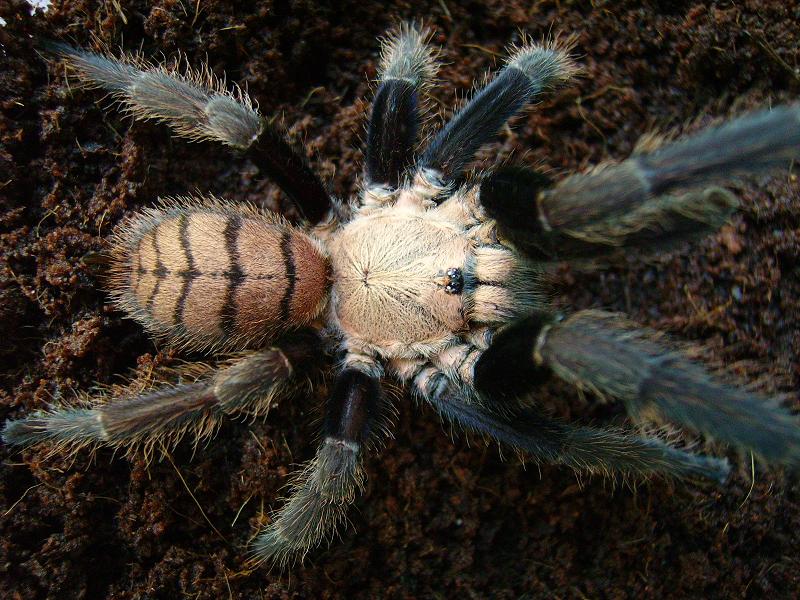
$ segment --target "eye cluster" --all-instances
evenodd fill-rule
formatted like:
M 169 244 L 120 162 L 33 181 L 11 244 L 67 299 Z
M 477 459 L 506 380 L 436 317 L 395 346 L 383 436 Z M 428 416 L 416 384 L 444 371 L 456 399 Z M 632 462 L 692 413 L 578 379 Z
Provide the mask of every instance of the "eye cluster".
M 463 291 L 464 283 L 464 278 L 461 269 L 457 268 L 451 268 L 446 271 L 446 276 L 445 291 L 450 294 L 459 294 Z

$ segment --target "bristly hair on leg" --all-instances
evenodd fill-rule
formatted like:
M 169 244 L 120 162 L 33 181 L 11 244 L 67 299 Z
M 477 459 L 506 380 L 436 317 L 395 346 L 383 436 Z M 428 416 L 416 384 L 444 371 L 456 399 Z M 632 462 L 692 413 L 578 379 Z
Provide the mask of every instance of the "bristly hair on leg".
M 718 190 L 717 184 L 775 172 L 789 165 L 800 156 L 800 105 L 787 105 L 747 114 L 716 127 L 707 129 L 688 137 L 660 145 L 647 152 L 639 152 L 618 163 L 601 165 L 586 172 L 568 176 L 550 189 L 540 191 L 536 197 L 538 216 L 544 230 L 560 232 L 576 237 L 588 230 L 594 239 L 605 229 L 603 237 L 622 239 L 633 223 L 644 222 L 656 231 L 650 238 L 656 238 L 661 227 L 669 235 L 672 217 L 678 215 L 677 225 L 696 217 L 687 212 L 706 213 L 700 220 L 715 226 L 735 204 L 735 200 L 725 199 L 721 195 L 731 193 L 715 191 L 710 196 L 701 194 L 705 190 Z M 685 192 L 694 190 L 701 192 L 691 195 Z M 706 205 L 691 209 L 692 204 Z
M 128 386 L 112 386 L 101 395 L 83 398 L 78 406 L 42 411 L 16 421 L 8 421 L 2 435 L 5 443 L 21 446 L 49 444 L 48 455 L 73 455 L 85 447 L 93 451 L 102 446 L 124 451 L 127 456 L 141 453 L 149 462 L 156 450 L 172 450 L 185 436 L 190 439 L 195 449 L 215 434 L 224 417 L 250 417 L 263 416 L 277 397 L 289 397 L 304 388 L 303 372 L 310 359 L 299 355 L 295 347 L 286 352 L 273 348 L 232 359 L 216 369 L 208 365 L 192 364 L 183 369 L 165 370 L 176 383 L 165 384 L 161 376 L 157 382 L 132 381 Z
M 340 373 L 327 404 L 323 430 L 325 437 L 315 456 L 292 482 L 288 501 L 274 516 L 271 524 L 264 528 L 252 543 L 251 565 L 256 566 L 270 559 L 283 566 L 293 560 L 302 559 L 308 551 L 323 541 L 332 539 L 340 525 L 347 521 L 346 512 L 358 492 L 363 491 L 365 478 L 363 467 L 364 449 L 375 446 L 374 440 L 384 434 L 391 415 L 387 397 L 382 393 L 379 377 L 375 373 L 369 374 L 369 366 L 358 368 L 350 361 L 350 366 Z
M 534 42 L 531 37 L 523 32 L 521 42 L 512 45 L 507 48 L 508 57 L 505 66 L 518 69 L 529 77 L 533 86 L 537 88 L 537 93 L 560 86 L 580 74 L 581 70 L 572 56 L 579 37 L 575 34 L 564 36 L 556 34 L 547 38 L 540 42 Z
M 381 53 L 379 71 L 379 79 L 383 81 L 391 79 L 398 79 L 406 81 L 416 88 L 426 89 L 432 82 L 436 76 L 438 69 L 439 50 L 428 44 L 432 36 L 432 31 L 422 24 L 402 23 L 381 40 Z
M 209 366 L 196 364 L 186 369 L 182 376 L 174 376 L 182 370 L 160 369 L 158 374 L 149 374 L 145 380 L 131 380 L 128 384 L 102 387 L 94 395 L 82 394 L 73 405 L 64 405 L 38 411 L 21 419 L 8 421 L 2 432 L 3 443 L 24 447 L 46 445 L 48 458 L 59 456 L 71 458 L 84 449 L 92 453 L 103 447 L 122 450 L 127 457 L 141 453 L 149 463 L 155 449 L 161 447 L 172 448 L 189 433 L 196 446 L 211 437 L 218 427 L 220 415 L 206 380 L 211 370 Z M 165 383 L 166 377 L 179 383 Z
M 311 168 L 304 154 L 287 142 L 284 135 L 263 118 L 247 93 L 236 85 L 229 90 L 224 79 L 213 74 L 206 64 L 195 71 L 181 54 L 173 63 L 153 64 L 138 56 L 123 53 L 120 58 L 113 58 L 109 52 L 95 54 L 58 42 L 43 42 L 41 47 L 59 56 L 77 73 L 78 78 L 89 86 L 106 90 L 121 104 L 122 108 L 136 119 L 151 119 L 168 124 L 178 135 L 193 141 L 217 141 L 249 156 L 262 172 L 273 180 L 295 203 L 300 214 L 314 224 L 323 221 L 332 206 L 326 187 Z
M 404 24 L 395 29 L 382 43 L 381 60 L 378 82 L 367 132 L 367 141 L 365 151 L 365 194 L 362 202 L 366 205 L 382 205 L 390 201 L 401 182 L 406 171 L 413 164 L 419 126 L 422 121 L 420 95 L 429 85 L 436 71 L 435 53 L 427 44 L 430 34 L 430 30 L 412 25 Z
M 414 378 L 415 390 L 445 418 L 452 423 L 511 447 L 538 463 L 543 462 L 568 466 L 579 472 L 602 475 L 609 478 L 621 477 L 623 481 L 633 481 L 655 476 L 708 479 L 722 484 L 728 476 L 729 466 L 726 460 L 700 455 L 695 455 L 670 446 L 661 439 L 655 437 L 641 438 L 619 429 L 600 429 L 563 423 L 549 417 L 533 406 L 496 411 L 460 391 L 456 391 L 445 375 L 433 367 L 422 368 Z
M 502 126 L 530 103 L 537 101 L 540 95 L 557 87 L 578 72 L 577 67 L 568 53 L 574 43 L 574 38 L 556 39 L 541 44 L 527 43 L 512 50 L 512 55 L 506 64 L 487 85 L 478 91 L 449 121 L 432 139 L 418 162 L 419 175 L 432 187 L 447 187 L 457 182 L 462 176 L 464 170 L 482 145 L 492 141 Z
M 560 378 L 574 385 L 624 402 L 629 413 L 636 417 L 662 419 L 686 426 L 740 449 L 751 451 L 769 463 L 795 467 L 800 463 L 800 433 L 793 415 L 774 400 L 727 384 L 724 377 L 712 375 L 667 344 L 664 337 L 651 330 L 639 327 L 620 315 L 594 310 L 585 310 L 575 313 L 563 321 L 541 329 L 533 353 L 535 364 L 548 366 Z
M 357 492 L 363 492 L 365 477 L 359 445 L 328 437 L 312 460 L 296 476 L 291 484 L 289 499 L 273 518 L 272 524 L 260 533 L 252 544 L 250 563 L 255 568 L 270 559 L 282 567 L 296 560 L 302 561 L 309 550 L 325 540 L 330 542 L 341 525 L 347 521 L 346 510 L 354 500 Z
M 44 49 L 62 58 L 85 85 L 107 91 L 136 119 L 154 120 L 170 125 L 177 135 L 195 141 L 213 140 L 240 149 L 247 149 L 262 133 L 263 121 L 250 96 L 237 85 L 228 90 L 225 80 L 214 75 L 205 63 L 200 69 L 193 69 L 180 57 L 172 64 L 154 64 L 139 56 L 123 53 L 119 58 L 85 51 L 60 42 L 47 41 L 40 44 Z

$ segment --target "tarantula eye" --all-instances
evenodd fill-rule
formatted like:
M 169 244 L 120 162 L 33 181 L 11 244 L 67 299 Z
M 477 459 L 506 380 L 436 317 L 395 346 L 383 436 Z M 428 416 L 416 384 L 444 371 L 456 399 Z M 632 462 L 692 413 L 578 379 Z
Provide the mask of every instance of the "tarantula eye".
M 452 294 L 459 294 L 463 291 L 464 281 L 462 270 L 458 268 L 449 268 L 446 272 L 447 279 L 445 285 L 445 292 Z

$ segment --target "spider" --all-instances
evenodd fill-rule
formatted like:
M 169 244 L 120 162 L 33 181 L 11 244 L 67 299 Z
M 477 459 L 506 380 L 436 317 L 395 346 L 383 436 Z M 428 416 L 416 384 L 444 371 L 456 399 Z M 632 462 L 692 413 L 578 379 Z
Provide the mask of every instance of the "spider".
M 730 468 L 726 459 L 690 453 L 659 439 L 616 428 L 597 428 L 558 421 L 535 403 L 536 388 L 552 374 L 598 396 L 621 400 L 632 417 L 671 421 L 756 454 L 771 464 L 795 467 L 800 463 L 800 429 L 791 414 L 776 401 L 727 384 L 723 374 L 711 374 L 654 331 L 639 327 L 621 315 L 592 309 L 561 316 L 548 305 L 544 273 L 548 265 L 562 261 L 605 265 L 621 252 L 650 254 L 717 230 L 737 207 L 737 199 L 718 182 L 783 169 L 800 154 L 800 108 L 791 105 L 753 113 L 677 141 L 651 138 L 628 159 L 554 181 L 540 171 L 506 166 L 469 178 L 465 170 L 481 146 L 491 141 L 512 116 L 577 73 L 569 39 L 522 44 L 512 50 L 503 68 L 415 156 L 423 93 L 435 75 L 437 55 L 424 28 L 403 24 L 383 41 L 380 74 L 369 123 L 363 191 L 347 203 L 331 197 L 305 160 L 257 110 L 243 89 L 229 89 L 207 69 L 192 71 L 152 64 L 131 56 L 115 58 L 56 43 L 46 43 L 85 83 L 111 93 L 134 118 L 164 121 L 182 138 L 217 141 L 248 157 L 294 201 L 302 217 L 295 223 L 259 208 L 210 197 L 171 197 L 122 221 L 111 240 L 109 290 L 115 305 L 167 343 L 219 357 L 216 366 L 187 368 L 177 382 L 90 401 L 79 407 L 58 407 L 5 423 L 3 441 L 17 445 L 49 444 L 56 453 L 103 446 L 130 451 L 167 449 L 188 435 L 197 444 L 210 438 L 223 418 L 264 415 L 275 399 L 309 392 L 309 383 L 333 360 L 335 374 L 324 411 L 321 442 L 315 456 L 294 480 L 289 499 L 251 544 L 254 562 L 287 562 L 330 538 L 364 483 L 363 456 L 389 433 L 393 406 L 382 380 L 393 377 L 453 424 L 506 444 L 531 458 L 608 476 L 703 478 L 724 483 Z

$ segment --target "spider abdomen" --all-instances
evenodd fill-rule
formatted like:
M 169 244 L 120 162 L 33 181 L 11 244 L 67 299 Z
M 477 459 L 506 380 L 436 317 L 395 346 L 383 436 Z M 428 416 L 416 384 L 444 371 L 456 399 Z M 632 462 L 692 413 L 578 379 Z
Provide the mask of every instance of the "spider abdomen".
M 235 207 L 216 202 L 181 201 L 137 214 L 124 224 L 115 238 L 112 292 L 118 305 L 154 333 L 176 342 L 197 347 L 216 347 L 239 348 L 254 347 L 291 326 L 307 324 L 319 315 L 326 301 L 328 284 L 328 263 L 320 248 L 312 239 L 275 216 L 247 207 Z

